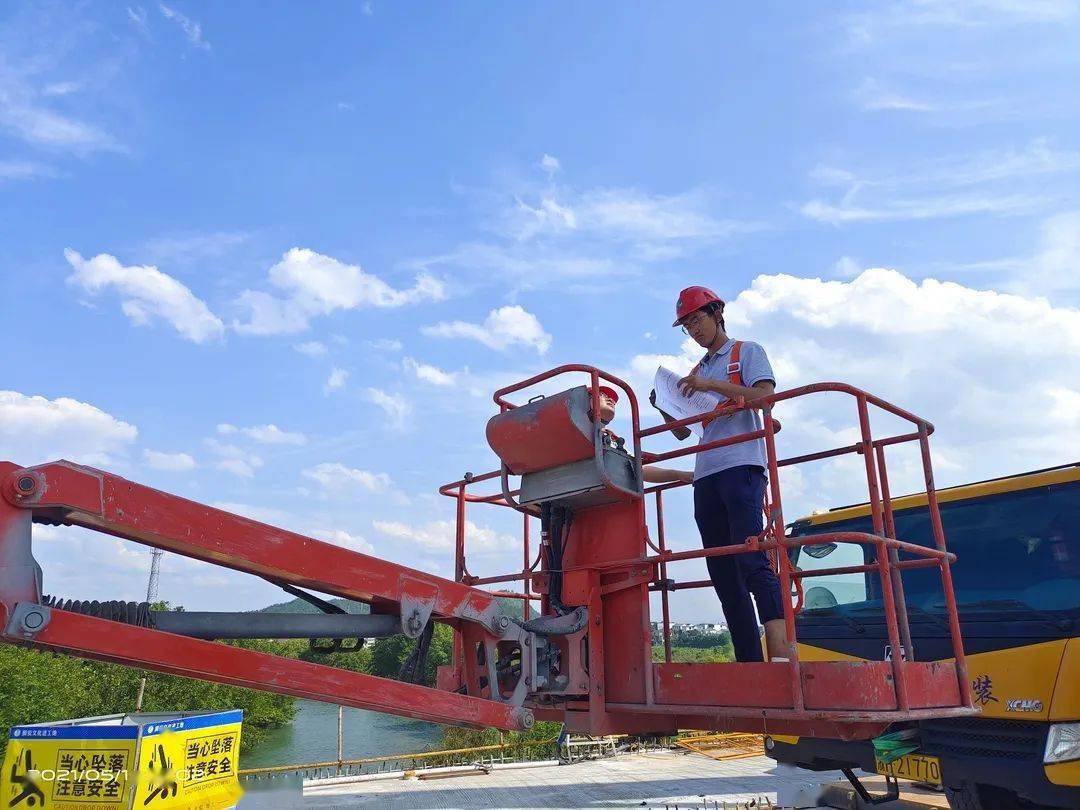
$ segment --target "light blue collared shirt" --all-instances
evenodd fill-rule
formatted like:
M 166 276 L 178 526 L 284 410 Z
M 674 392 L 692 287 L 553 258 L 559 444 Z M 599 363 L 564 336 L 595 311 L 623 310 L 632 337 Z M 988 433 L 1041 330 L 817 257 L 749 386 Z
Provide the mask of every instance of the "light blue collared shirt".
M 716 448 L 697 454 L 694 475 L 695 481 L 711 474 L 737 466 L 748 465 L 767 466 L 764 439 L 757 439 L 729 446 Z M 763 425 L 759 411 L 746 409 L 729 416 L 714 419 L 706 426 L 700 444 L 731 436 L 761 429 Z M 759 344 L 743 340 L 740 355 L 742 385 L 749 387 L 762 380 L 775 381 L 775 376 L 764 349 Z M 727 382 L 731 379 L 728 370 L 730 356 L 735 340 L 729 339 L 720 349 L 705 358 L 699 365 L 696 373 L 709 379 Z

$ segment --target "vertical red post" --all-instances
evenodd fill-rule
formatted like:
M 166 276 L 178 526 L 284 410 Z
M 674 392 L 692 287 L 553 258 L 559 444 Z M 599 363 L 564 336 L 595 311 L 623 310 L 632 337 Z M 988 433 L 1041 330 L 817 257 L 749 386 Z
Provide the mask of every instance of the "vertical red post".
M 911 638 L 907 608 L 901 570 L 895 567 L 899 560 L 898 552 L 894 549 L 889 549 L 889 556 L 894 597 L 896 600 L 900 639 L 908 661 L 916 660 L 914 648 Z M 878 445 L 876 449 L 876 457 L 881 489 L 886 536 L 892 539 L 897 539 L 895 523 L 887 472 L 884 446 Z
M 523 616 L 526 621 L 530 620 L 531 606 L 531 591 L 530 562 L 531 558 L 530 543 L 530 527 L 529 520 L 530 516 L 526 513 L 523 513 L 523 592 L 525 596 L 523 611 Z
M 466 508 L 465 483 L 459 487 L 456 499 L 456 525 L 455 548 L 455 581 L 461 582 L 464 576 L 465 566 L 465 512 Z
M 942 558 L 941 563 L 942 584 L 948 616 L 961 698 L 965 707 L 972 707 L 973 703 L 970 688 L 957 607 L 952 580 L 950 564 L 947 558 Z M 933 475 L 927 428 L 925 423 L 919 423 L 919 440 L 929 512 L 936 545 L 939 550 L 946 550 L 942 523 Z
M 786 543 L 775 441 L 776 426 L 772 414 L 772 405 L 762 408 L 763 415 L 770 495 L 770 513 L 767 518 L 766 539 L 771 533 L 777 543 L 778 571 L 784 610 L 785 628 L 793 695 L 793 706 L 796 711 L 804 711 L 805 705 L 796 638 L 795 615 L 790 596 L 792 567 Z
M 670 626 L 669 594 L 666 586 L 667 580 L 667 563 L 661 562 L 659 566 L 659 573 L 662 587 L 661 592 L 662 617 L 663 623 L 662 629 L 665 659 L 666 663 L 672 663 L 672 654 Z M 662 490 L 655 491 L 657 522 L 657 535 L 660 555 L 666 552 L 666 545 L 663 514 L 662 495 Z
M 464 579 L 465 562 L 466 483 L 459 486 L 455 502 L 456 510 L 455 543 L 455 581 L 460 582 Z M 476 688 L 470 679 L 472 670 L 468 667 L 470 657 L 465 654 L 466 649 L 463 628 L 458 628 L 453 635 L 453 655 L 452 662 L 456 671 L 460 673 L 463 681 L 468 684 L 470 689 Z
M 901 653 L 901 643 L 897 619 L 897 609 L 892 584 L 892 570 L 890 566 L 888 548 L 881 542 L 875 545 L 875 553 L 882 590 L 883 608 L 892 653 L 891 662 L 899 710 L 907 710 L 909 705 L 903 657 Z M 885 532 L 869 417 L 867 401 L 864 395 L 859 395 L 857 399 L 860 433 L 872 515 L 873 533 L 884 539 Z

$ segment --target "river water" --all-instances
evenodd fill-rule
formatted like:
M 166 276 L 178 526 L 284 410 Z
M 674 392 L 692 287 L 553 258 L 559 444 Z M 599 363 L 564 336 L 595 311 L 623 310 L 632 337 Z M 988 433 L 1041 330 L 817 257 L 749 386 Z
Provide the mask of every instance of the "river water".
M 240 767 L 249 768 L 337 760 L 337 727 L 338 709 L 336 705 L 298 699 L 296 717 L 290 725 L 269 732 L 265 740 L 252 751 L 243 755 Z M 345 707 L 343 727 L 343 755 L 345 759 L 424 751 L 441 741 L 441 727 L 435 724 Z

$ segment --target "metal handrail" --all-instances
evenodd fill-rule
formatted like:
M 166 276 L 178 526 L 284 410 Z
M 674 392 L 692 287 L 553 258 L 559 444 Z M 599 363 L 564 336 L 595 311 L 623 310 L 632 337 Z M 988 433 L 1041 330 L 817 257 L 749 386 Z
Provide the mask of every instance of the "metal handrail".
M 480 754 L 509 749 L 539 747 L 558 742 L 558 737 L 545 740 L 523 741 L 509 743 L 505 742 L 483 746 L 386 755 L 376 757 L 356 758 L 244 769 L 239 769 L 237 773 L 239 777 L 254 777 L 273 774 L 368 765 L 390 762 L 426 760 L 465 755 Z
M 669 591 L 711 585 L 708 579 L 680 584 L 667 579 L 668 563 L 762 550 L 775 551 L 782 592 L 790 593 L 793 584 L 824 573 L 796 571 L 788 555 L 789 549 L 821 542 L 850 543 L 876 547 L 876 562 L 824 571 L 851 573 L 878 571 L 889 639 L 892 649 L 911 650 L 910 631 L 900 571 L 937 566 L 941 573 L 961 701 L 966 708 L 972 707 L 950 567 L 957 555 L 947 551 L 933 480 L 928 438 L 935 430 L 932 422 L 845 382 L 821 382 L 776 392 L 748 401 L 741 398 L 726 402 L 715 411 L 642 429 L 635 392 L 622 380 L 588 365 L 564 365 L 498 390 L 493 399 L 503 412 L 516 407 L 506 397 L 562 374 L 576 372 L 590 374 L 593 412 L 598 413 L 598 382 L 601 378 L 621 388 L 630 400 L 634 457 L 639 473 L 642 464 L 692 455 L 714 448 L 763 439 L 769 472 L 766 530 L 760 537 L 750 537 L 742 544 L 718 548 L 670 552 L 663 536 L 661 493 L 687 483 L 672 482 L 644 488 L 641 495 L 656 494 L 659 546 L 647 541 L 655 555 L 603 564 L 600 569 L 649 565 L 653 572 L 649 590 L 660 590 L 665 626 L 665 658 L 670 662 Z M 872 533 L 836 532 L 805 538 L 785 537 L 778 477 L 779 468 L 848 454 L 862 454 L 866 470 Z M 852 444 L 782 459 L 777 458 L 775 438 L 779 426 L 772 414 L 774 406 L 787 400 L 825 393 L 839 393 L 855 399 L 861 440 Z M 885 448 L 909 442 L 919 443 L 935 547 L 930 548 L 896 539 L 885 461 Z M 742 434 L 661 453 L 643 452 L 641 439 L 745 410 L 761 411 L 763 427 Z M 522 509 L 511 497 L 505 468 L 442 486 L 439 493 L 458 499 L 459 533 L 463 534 L 465 503 L 485 502 Z M 916 430 L 880 438 L 872 437 L 868 418 L 870 405 L 912 425 Z M 794 609 L 785 604 L 785 620 L 797 712 L 803 708 L 795 634 Z M 891 656 L 898 708 L 909 709 L 903 655 Z M 491 496 L 470 495 L 465 491 L 470 485 L 499 476 L 503 479 L 503 493 Z M 517 574 L 469 579 L 474 584 L 520 581 L 530 583 L 531 571 L 527 567 Z M 914 556 L 914 560 L 899 560 L 899 552 Z M 463 536 L 458 551 L 464 556 Z

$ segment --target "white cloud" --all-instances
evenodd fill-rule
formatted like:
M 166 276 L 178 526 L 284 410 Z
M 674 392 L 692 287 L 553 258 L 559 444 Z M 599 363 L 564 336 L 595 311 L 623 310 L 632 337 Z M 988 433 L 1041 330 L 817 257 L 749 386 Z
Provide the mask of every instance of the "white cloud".
M 269 276 L 273 284 L 289 293 L 311 311 L 324 313 L 339 309 L 351 309 L 364 305 L 379 307 L 396 307 L 424 300 L 437 300 L 445 296 L 441 283 L 430 277 L 420 277 L 413 289 L 401 291 L 394 289 L 377 277 L 366 273 L 359 266 L 345 264 L 333 258 L 305 249 L 293 248 L 284 255 L 281 261 L 270 269 Z
M 227 458 L 219 460 L 215 465 L 217 469 L 231 474 L 241 478 L 252 478 L 257 468 L 261 466 L 261 460 L 256 457 L 251 457 L 250 459 L 232 458 Z M 251 463 L 258 460 L 259 464 Z
M 319 341 L 309 341 L 294 345 L 295 350 L 309 357 L 316 358 L 321 357 L 326 355 L 328 350 L 325 344 Z
M 918 220 L 980 214 L 1020 214 L 1038 209 L 1052 199 L 1053 181 L 1080 172 L 1080 151 L 1056 148 L 1046 138 L 1037 138 L 1020 148 L 994 149 L 909 162 L 900 170 L 860 170 L 820 164 L 809 173 L 812 180 L 820 185 L 841 189 L 842 195 L 836 202 L 815 198 L 800 206 L 801 213 L 808 218 L 831 223 Z
M 643 257 L 635 251 L 635 259 L 617 262 L 608 255 L 582 255 L 583 250 L 552 247 L 542 242 L 527 244 L 513 241 L 505 245 L 472 242 L 461 245 L 449 252 L 416 260 L 413 264 L 419 268 L 448 266 L 476 274 L 484 280 L 505 278 L 524 290 L 557 283 L 563 290 L 580 289 L 583 284 L 591 284 L 608 291 L 610 281 L 613 277 L 638 274 L 639 269 L 636 263 Z
M 521 199 L 517 199 L 515 235 L 520 240 L 526 240 L 545 232 L 574 231 L 578 226 L 578 220 L 573 210 L 567 206 L 562 205 L 551 197 L 544 197 L 532 205 Z
M 861 271 L 862 267 L 856 260 L 849 256 L 842 256 L 836 263 L 833 269 L 836 276 L 842 278 L 852 278 L 858 275 Z
M 328 394 L 344 387 L 349 375 L 348 371 L 337 367 L 333 367 L 324 385 L 324 394 Z
M 178 11 L 160 2 L 159 8 L 162 15 L 167 19 L 175 23 L 180 27 L 188 41 L 193 47 L 204 50 L 210 50 L 210 45 L 203 37 L 201 25 Z
M 687 374 L 701 358 L 703 351 L 691 338 L 686 337 L 681 346 L 681 354 L 677 355 L 659 353 L 635 355 L 630 362 L 631 376 L 636 383 L 651 385 L 658 367 L 662 366 L 682 374 Z
M 414 260 L 413 267 L 422 270 L 449 266 L 456 276 L 482 286 L 501 280 L 520 290 L 557 286 L 563 294 L 602 294 L 610 291 L 612 278 L 644 275 L 648 265 L 668 261 L 713 246 L 736 235 L 758 231 L 766 227 L 760 222 L 723 216 L 720 193 L 704 187 L 664 195 L 640 188 L 600 186 L 581 189 L 555 180 L 562 177 L 561 162 L 547 154 L 533 168 L 532 178 L 490 187 L 460 190 L 472 199 L 479 216 L 479 224 L 491 238 L 472 239 L 445 251 Z
M 152 266 L 124 266 L 115 257 L 108 254 L 100 254 L 88 260 L 72 249 L 66 249 L 63 254 L 74 270 L 67 282 L 92 294 L 99 294 L 104 288 L 114 287 L 121 297 L 121 309 L 134 324 L 144 326 L 156 319 L 165 320 L 186 339 L 200 344 L 222 336 L 224 328 L 222 323 L 199 298 L 180 282 Z
M 733 335 L 762 336 L 773 359 L 782 359 L 785 367 L 777 383 L 783 388 L 818 380 L 841 379 L 872 391 L 937 423 L 936 450 L 954 465 L 947 478 L 955 482 L 1071 461 L 1062 455 L 1063 448 L 1080 446 L 1080 425 L 1067 417 L 1068 406 L 1080 390 L 1080 310 L 1054 306 L 1045 299 L 998 293 L 930 279 L 917 283 L 890 269 L 869 269 L 850 281 L 826 281 L 782 275 L 758 277 L 726 310 Z M 795 418 L 785 423 L 786 441 L 799 440 L 802 422 L 834 428 L 853 424 L 850 413 L 839 423 L 826 416 L 819 403 L 809 401 L 794 408 Z M 1016 408 L 1017 392 L 1023 391 L 1024 406 Z M 908 478 L 906 486 L 917 489 L 918 480 Z M 1029 347 L 1038 347 L 1037 361 Z
M 274 424 L 261 425 L 241 428 L 240 433 L 262 444 L 283 444 L 301 446 L 307 444 L 307 438 L 303 433 L 283 431 Z
M 51 83 L 42 88 L 41 92 L 43 96 L 66 96 L 78 92 L 83 86 L 81 82 L 71 81 L 64 81 Z
M 191 470 L 197 468 L 197 463 L 191 455 L 182 452 L 172 453 L 160 452 L 144 448 L 143 457 L 146 463 L 153 469 L 178 472 Z
M 539 162 L 539 167 L 550 175 L 560 172 L 562 168 L 559 159 L 544 152 Z
M 365 341 L 366 346 L 375 350 L 394 352 L 403 350 L 403 345 L 400 341 L 395 339 L 381 338 Z
M 877 206 L 867 207 L 853 204 L 847 200 L 836 205 L 819 199 L 810 200 L 800 208 L 800 212 L 807 218 L 835 225 L 856 222 L 872 222 L 905 221 L 947 218 L 976 214 L 990 214 L 1013 215 L 1031 212 L 1045 204 L 1045 198 L 1025 195 L 1014 195 L 999 197 L 984 195 L 963 195 L 961 196 L 889 200 Z
M 403 359 L 403 365 L 406 370 L 414 374 L 419 379 L 437 386 L 450 387 L 455 385 L 457 381 L 455 373 L 445 371 L 435 366 L 418 362 L 410 357 Z
M 1005 291 L 1027 296 L 1045 296 L 1062 306 L 1080 306 L 1080 241 L 1080 209 L 1056 214 L 1042 221 L 1038 227 L 1035 244 L 1031 254 L 958 264 L 944 264 L 945 269 L 955 272 L 975 272 L 999 279 L 996 285 Z
M 477 341 L 490 348 L 502 351 L 518 344 L 535 349 L 538 354 L 545 354 L 553 340 L 535 316 L 518 305 L 500 307 L 490 312 L 482 325 L 461 321 L 445 322 L 421 328 L 422 333 L 428 336 L 447 338 L 463 338 Z
M 373 521 L 374 528 L 380 533 L 392 538 L 412 544 L 427 552 L 444 552 L 453 550 L 455 541 L 455 524 L 448 520 L 439 520 L 420 524 L 415 524 L 393 521 Z M 520 539 L 476 524 L 471 521 L 466 521 L 467 550 L 475 554 L 486 554 L 517 551 L 521 543 Z
M 938 429 L 931 441 L 940 487 L 1074 461 L 1071 450 L 1080 444 L 1080 309 L 1055 306 L 1047 300 L 976 289 L 931 279 L 916 283 L 894 270 L 869 269 L 849 280 L 826 280 L 781 274 L 761 276 L 726 306 L 730 335 L 761 342 L 769 353 L 781 389 L 828 380 L 844 381 L 865 389 L 932 421 Z M 776 412 L 784 427 L 777 441 L 782 455 L 795 455 L 854 443 L 856 421 L 854 401 L 839 395 L 821 395 L 779 405 Z M 847 457 L 804 466 L 790 501 L 785 501 L 785 517 L 793 519 L 812 510 L 867 498 L 860 458 Z M 632 377 L 638 392 L 645 392 L 659 363 L 683 370 L 701 356 L 700 347 L 685 341 L 680 355 L 640 355 L 631 359 Z M 916 451 L 908 445 L 889 452 L 891 482 L 894 493 L 917 491 L 922 486 Z M 899 421 L 875 412 L 871 421 L 878 437 L 905 430 Z M 796 480 L 786 469 L 781 474 L 781 484 Z
M 1041 228 L 1040 249 L 1033 258 L 1021 263 L 1019 276 L 1015 284 L 1021 291 L 1035 291 L 1041 294 L 1067 298 L 1073 304 L 1080 304 L 1080 211 L 1072 211 L 1055 215 L 1044 222 Z
M 365 554 L 371 555 L 375 554 L 375 549 L 364 537 L 339 529 L 328 530 L 320 529 L 309 531 L 310 536 L 323 541 Z
M 103 24 L 99 14 L 80 6 L 66 7 L 62 14 L 33 5 L 5 15 L 0 23 L 0 133 L 9 135 L 39 150 L 83 156 L 97 151 L 124 151 L 124 147 L 93 119 L 101 119 L 111 111 L 120 74 L 130 65 L 130 49 L 123 46 Z
M 925 101 L 916 99 L 885 89 L 876 81 L 868 78 L 863 84 L 857 95 L 865 109 L 872 110 L 884 110 L 914 112 L 931 112 L 938 109 L 938 105 Z
M 311 318 L 341 310 L 351 310 L 363 307 L 392 308 L 445 298 L 446 290 L 442 282 L 425 273 L 418 275 L 412 288 L 396 290 L 377 276 L 365 272 L 357 265 L 350 265 L 308 249 L 292 248 L 269 270 L 269 282 L 283 292 L 284 297 L 278 297 L 262 291 L 245 290 L 237 300 L 238 306 L 247 313 L 247 322 L 233 324 L 239 332 L 262 335 L 295 333 L 308 328 Z
M 367 388 L 365 392 L 365 399 L 382 409 L 388 417 L 388 423 L 391 428 L 398 430 L 404 429 L 412 410 L 410 404 L 403 396 L 396 394 L 391 394 L 381 389 L 375 388 Z
M 244 334 L 263 335 L 292 334 L 306 330 L 309 326 L 310 316 L 303 308 L 291 300 L 278 298 L 263 291 L 245 290 L 236 298 L 235 305 L 246 314 L 246 322 L 233 321 L 232 327 L 238 332 Z
M 262 458 L 235 445 L 222 442 L 212 438 L 206 438 L 203 443 L 219 458 L 214 466 L 218 469 L 224 471 L 241 478 L 252 478 L 257 470 L 262 467 L 264 463 Z
M 50 167 L 33 161 L 17 160 L 2 160 L 0 164 L 0 182 L 23 180 L 39 177 L 48 177 L 55 176 L 55 171 Z
M 220 435 L 232 435 L 237 433 L 238 429 L 236 426 L 226 423 L 221 423 L 216 426 L 216 432 Z
M 984 150 L 969 154 L 954 154 L 941 158 L 924 159 L 906 166 L 901 172 L 881 171 L 873 172 L 855 171 L 834 166 L 819 165 L 811 173 L 811 179 L 826 185 L 847 186 L 849 190 L 876 189 L 898 191 L 909 188 L 962 188 L 1003 181 L 1025 180 L 1050 175 L 1074 173 L 1080 170 L 1080 151 L 1056 148 L 1046 138 L 1036 138 L 1021 148 L 1003 148 Z
M 0 126 L 15 136 L 34 146 L 55 150 L 65 150 L 77 153 L 120 149 L 115 139 L 97 126 L 61 113 L 42 103 L 35 90 L 25 77 L 0 65 Z
M 143 7 L 139 6 L 132 7 L 127 5 L 126 12 L 129 20 L 141 29 L 145 28 L 147 21 L 147 12 Z
M 704 211 L 704 196 L 700 192 L 675 195 L 650 195 L 635 190 L 607 189 L 589 193 L 583 197 L 578 214 L 584 227 L 591 227 L 624 238 L 636 240 L 711 240 L 720 238 L 744 227 L 742 223 L 718 220 Z
M 108 466 L 116 456 L 125 453 L 138 436 L 137 428 L 88 403 L 65 397 L 50 400 L 40 396 L 29 396 L 13 391 L 0 391 L 0 457 L 18 463 L 33 465 L 64 458 L 83 464 Z
M 318 483 L 326 492 L 339 494 L 359 489 L 377 493 L 387 492 L 391 484 L 391 479 L 387 474 L 352 468 L 338 462 L 325 462 L 303 471 L 302 476 Z
M 524 194 L 515 195 L 513 207 L 504 212 L 504 223 L 510 234 L 520 242 L 540 236 L 557 236 L 575 233 L 617 242 L 632 242 L 640 246 L 657 248 L 665 243 L 703 243 L 718 240 L 738 232 L 758 227 L 739 221 L 717 218 L 708 212 L 708 195 L 700 190 L 673 195 L 657 195 L 630 188 L 598 188 L 581 193 L 550 188 L 533 197 L 533 202 Z
M 1052 402 L 1049 411 L 1051 419 L 1074 428 L 1080 429 L 1080 390 L 1061 387 L 1047 389 L 1047 394 Z
M 875 4 L 870 10 L 845 17 L 845 22 L 852 44 L 873 48 L 887 39 L 894 41 L 907 30 L 933 28 L 941 29 L 946 35 L 959 29 L 979 29 L 991 26 L 1012 26 L 1018 24 L 1053 24 L 1066 23 L 1076 19 L 1080 10 L 1074 0 L 933 0 L 901 0 L 897 2 Z

